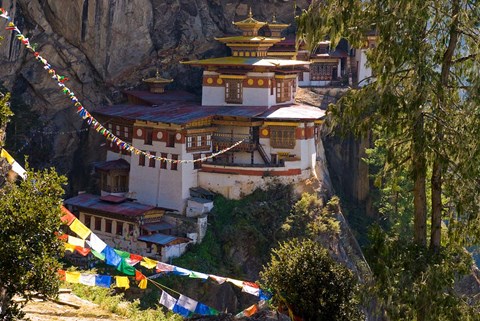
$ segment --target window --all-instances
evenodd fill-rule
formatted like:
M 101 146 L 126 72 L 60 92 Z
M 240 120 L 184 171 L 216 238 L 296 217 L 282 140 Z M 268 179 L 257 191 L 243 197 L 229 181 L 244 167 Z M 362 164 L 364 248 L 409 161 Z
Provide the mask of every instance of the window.
M 116 135 L 119 136 L 120 136 L 120 126 L 118 125 L 116 125 Z
M 201 161 L 199 161 L 192 163 L 194 164 L 193 168 L 195 169 L 199 169 L 203 166 L 202 165 Z M 201 158 L 201 154 L 199 153 L 197 154 L 193 154 L 193 160 L 197 160 Z
M 124 127 L 124 137 L 128 138 L 129 136 L 129 131 L 128 127 Z
M 153 158 L 149 158 L 149 167 L 154 168 L 155 168 L 155 162 L 156 162 L 155 158 L 151 157 Z M 156 156 L 156 153 L 151 151 L 150 154 L 154 156 Z
M 121 222 L 116 222 L 116 234 L 119 235 L 123 235 L 123 223 Z
M 210 150 L 211 146 L 211 134 L 201 134 L 203 135 L 191 136 L 187 136 L 186 139 L 186 148 L 188 152 L 202 150 Z
M 132 224 L 128 224 L 128 228 L 129 234 L 130 235 L 132 236 L 134 233 L 134 225 Z
M 145 133 L 144 140 L 144 144 L 147 145 L 152 145 L 153 139 L 153 129 L 149 128 L 147 128 Z
M 105 222 L 105 232 L 108 233 L 112 233 L 112 220 L 108 219 L 106 219 Z
M 145 166 L 145 154 L 141 153 L 139 155 L 139 166 Z
M 95 230 L 100 231 L 101 231 L 101 218 L 97 217 L 95 217 L 94 220 Z
M 292 82 L 289 80 L 284 80 L 280 81 L 277 81 L 277 86 L 276 99 L 277 103 L 286 102 L 291 100 L 291 90 Z
M 171 170 L 177 170 L 178 166 L 178 163 L 177 162 L 173 162 L 177 160 L 178 160 L 178 155 L 174 154 L 173 153 L 171 159 L 173 160 L 175 160 L 171 162 Z
M 91 215 L 84 215 L 85 218 L 85 222 L 84 223 L 86 227 L 91 228 L 91 217 L 92 219 Z
M 225 102 L 228 103 L 242 103 L 243 98 L 242 81 L 243 80 L 232 79 L 230 79 L 225 81 Z
M 333 67 L 336 65 L 331 64 L 319 63 L 315 63 L 310 66 L 310 77 L 312 81 L 325 80 L 330 80 L 332 79 Z
M 167 169 L 167 161 L 165 160 L 161 160 L 160 163 L 160 168 L 163 169 Z M 161 153 L 161 157 L 165 159 L 167 158 L 168 154 L 164 153 Z
M 175 147 L 175 132 L 167 132 L 167 142 L 166 147 Z
M 286 127 L 274 126 L 270 128 L 270 143 L 272 147 L 277 148 L 286 148 L 291 149 L 295 147 L 295 127 Z

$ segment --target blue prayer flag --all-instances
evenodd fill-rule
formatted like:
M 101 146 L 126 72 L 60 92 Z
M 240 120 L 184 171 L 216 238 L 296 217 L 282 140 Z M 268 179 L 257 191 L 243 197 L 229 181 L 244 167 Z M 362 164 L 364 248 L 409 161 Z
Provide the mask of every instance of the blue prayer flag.
M 172 311 L 186 318 L 190 316 L 191 312 L 187 309 L 183 307 L 178 305 L 179 304 L 175 304 Z
M 111 276 L 103 275 L 96 275 L 95 278 L 95 285 L 98 286 L 108 288 L 110 288 L 112 278 Z
M 121 262 L 122 259 L 108 244 L 102 252 L 105 256 L 105 260 L 107 264 L 113 266 L 117 267 Z

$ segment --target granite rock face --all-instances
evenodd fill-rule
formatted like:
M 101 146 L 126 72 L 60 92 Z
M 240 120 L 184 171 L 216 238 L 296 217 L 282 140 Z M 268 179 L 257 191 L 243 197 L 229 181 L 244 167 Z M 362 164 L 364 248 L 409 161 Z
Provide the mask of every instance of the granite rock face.
M 103 104 L 109 104 L 122 100 L 121 90 L 142 86 L 142 78 L 153 75 L 158 66 L 163 76 L 175 79 L 174 86 L 199 92 L 201 81 L 199 69 L 184 66 L 178 63 L 182 60 L 228 55 L 228 49 L 213 39 L 226 34 L 239 34 L 231 22 L 247 17 L 249 4 L 257 20 L 270 21 L 275 12 L 279 22 L 294 23 L 294 0 L 243 1 L 239 0 L 6 0 L 0 0 L 0 6 L 8 11 L 19 27 L 55 69 L 59 73 L 70 79 L 67 84 L 81 100 L 88 110 L 93 110 Z M 82 178 L 85 172 L 74 158 L 98 150 L 103 138 L 91 140 L 82 132 L 76 132 L 85 126 L 66 97 L 62 95 L 57 86 L 30 53 L 14 38 L 12 32 L 3 30 L 6 23 L 2 18 L 0 22 L 0 36 L 4 37 L 0 50 L 0 85 L 12 92 L 16 102 L 29 108 L 17 108 L 17 114 L 10 126 L 20 121 L 13 135 L 15 150 L 42 136 L 42 147 L 50 156 L 39 162 L 38 166 L 56 166 L 61 172 L 70 174 L 71 178 Z M 41 158 L 32 151 L 33 146 L 25 146 L 19 154 L 31 154 L 30 161 Z M 297 0 L 297 14 L 308 5 L 309 0 Z M 101 155 L 93 153 L 85 162 L 100 159 Z M 293 33 L 293 25 L 287 32 Z

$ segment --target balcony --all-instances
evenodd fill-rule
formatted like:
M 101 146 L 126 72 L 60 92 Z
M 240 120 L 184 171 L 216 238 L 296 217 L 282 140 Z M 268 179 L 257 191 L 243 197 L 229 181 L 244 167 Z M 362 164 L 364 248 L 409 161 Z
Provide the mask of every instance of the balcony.
M 219 133 L 215 133 L 212 138 L 213 146 L 215 151 L 222 150 L 229 147 L 238 142 L 243 140 L 243 142 L 232 149 L 231 151 L 236 152 L 253 152 L 256 148 L 257 145 L 254 141 L 252 136 L 247 134 L 241 134 Z

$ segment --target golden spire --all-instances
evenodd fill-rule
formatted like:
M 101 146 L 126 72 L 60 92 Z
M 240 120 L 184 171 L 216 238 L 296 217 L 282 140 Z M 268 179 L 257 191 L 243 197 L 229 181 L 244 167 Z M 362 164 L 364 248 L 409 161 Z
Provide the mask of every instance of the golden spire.
M 272 19 L 272 23 L 276 23 L 277 22 L 276 19 L 276 14 L 274 11 Z
M 250 5 L 249 10 L 248 17 L 251 18 L 253 18 L 253 15 L 251 6 Z

